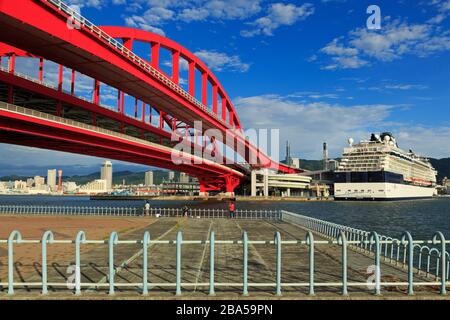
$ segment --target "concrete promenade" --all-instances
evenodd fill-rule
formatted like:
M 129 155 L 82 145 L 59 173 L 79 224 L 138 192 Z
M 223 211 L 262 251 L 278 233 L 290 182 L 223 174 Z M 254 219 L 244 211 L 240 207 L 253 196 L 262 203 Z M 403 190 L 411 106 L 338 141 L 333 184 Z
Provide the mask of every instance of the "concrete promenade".
M 215 231 L 217 240 L 241 240 L 243 231 L 247 231 L 250 240 L 272 240 L 276 231 L 280 231 L 283 240 L 305 239 L 306 231 L 300 227 L 290 223 L 259 220 L 244 220 L 177 218 L 154 219 L 150 218 L 135 218 L 142 219 L 142 228 L 136 228 L 124 235 L 119 234 L 119 240 L 141 240 L 144 231 L 150 231 L 152 240 L 175 240 L 177 231 L 183 230 L 183 240 L 208 240 L 211 229 Z M 91 288 L 82 288 L 83 294 L 77 297 L 66 288 L 49 286 L 49 296 L 40 296 L 40 286 L 34 287 L 16 288 L 15 299 L 28 298 L 109 298 L 107 285 L 108 263 L 108 248 L 106 244 L 86 244 L 82 252 L 81 259 L 82 283 L 93 283 Z M 201 284 L 196 286 L 182 286 L 182 298 L 209 298 L 209 245 L 201 244 L 182 244 L 182 283 L 196 283 Z M 215 279 L 216 283 L 235 283 L 230 287 L 216 286 L 216 299 L 241 299 L 243 254 L 241 244 L 216 244 Z M 441 299 L 438 286 L 415 287 L 415 296 L 407 297 L 405 285 L 381 289 L 384 294 L 380 297 L 373 296 L 373 289 L 369 289 L 366 285 L 356 287 L 349 287 L 349 297 L 341 296 L 341 286 L 317 286 L 315 298 L 319 299 L 326 298 L 335 299 L 346 298 L 357 299 L 414 298 Z M 148 251 L 148 279 L 149 283 L 174 284 L 176 279 L 176 246 L 172 244 L 152 244 Z M 275 283 L 276 253 L 274 244 L 249 244 L 248 283 Z M 115 246 L 116 283 L 138 283 L 142 281 L 142 246 L 137 244 L 120 244 Z M 304 245 L 287 244 L 282 246 L 282 283 L 308 282 L 309 276 L 308 247 Z M 315 250 L 315 283 L 331 282 L 341 283 L 341 246 L 317 244 Z M 348 254 L 348 282 L 366 282 L 371 275 L 367 273 L 367 268 L 373 264 L 373 258 L 349 249 Z M 66 282 L 73 273 L 66 271 L 73 262 L 74 246 L 67 244 L 67 254 L 48 261 L 48 282 Z M 15 281 L 30 282 L 41 282 L 40 245 L 35 243 L 36 259 L 27 263 L 15 263 Z M 395 282 L 405 282 L 407 278 L 406 269 L 382 263 L 382 281 Z M 249 298 L 267 299 L 280 298 L 275 296 L 275 286 L 249 286 Z M 148 298 L 174 298 L 175 286 L 160 286 L 154 287 L 150 285 Z M 309 299 L 307 286 L 300 287 L 283 287 L 282 298 L 299 299 Z M 114 298 L 142 298 L 139 287 L 129 288 L 118 286 Z M 0 295 L 2 299 L 7 298 L 6 288 L 2 288 Z M 432 281 L 432 279 L 419 278 L 415 275 L 415 281 Z M 52 250 L 52 244 L 48 244 L 49 255 Z M 104 284 L 97 289 L 94 284 Z M 316 235 L 316 240 L 322 239 Z M 4 276 L 1 282 L 6 280 Z

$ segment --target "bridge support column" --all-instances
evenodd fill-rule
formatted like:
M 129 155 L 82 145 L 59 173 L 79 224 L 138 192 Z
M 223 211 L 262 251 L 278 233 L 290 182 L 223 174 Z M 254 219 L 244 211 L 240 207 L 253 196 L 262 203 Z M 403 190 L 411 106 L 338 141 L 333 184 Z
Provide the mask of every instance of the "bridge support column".
M 205 106 L 207 106 L 207 101 L 208 103 L 207 96 L 207 91 L 208 87 L 207 82 L 208 84 L 208 75 L 206 72 L 202 72 L 202 104 Z
M 43 78 L 43 74 L 44 60 L 45 59 L 41 58 L 39 60 L 39 80 L 42 84 Z
M 141 118 L 142 122 L 146 123 L 145 122 L 145 117 L 146 109 L 146 105 L 144 101 L 142 101 L 142 105 Z M 151 117 L 150 119 L 150 125 L 151 123 Z
M 151 65 L 156 68 L 159 68 L 159 58 L 160 44 L 158 43 L 152 42 L 151 45 Z
M 199 195 L 202 196 L 206 197 L 210 194 L 207 192 L 207 188 L 205 183 L 202 183 L 199 179 L 200 185 L 200 190 Z
M 173 51 L 172 54 L 172 79 L 178 86 L 179 82 L 179 61 L 180 53 L 177 51 Z
M 195 62 L 191 61 L 189 62 L 188 81 L 188 91 L 191 96 L 195 96 Z
M 227 102 L 225 97 L 223 95 L 222 97 L 222 120 L 225 121 L 226 121 L 227 115 Z
M 93 99 L 93 103 L 97 105 L 100 103 L 100 81 L 96 80 L 94 82 Z
M 212 102 L 212 110 L 215 115 L 217 115 L 218 111 L 218 106 L 217 108 L 218 102 L 217 104 L 218 96 L 218 88 L 217 84 L 215 84 L 213 85 Z
M 235 194 L 234 189 L 240 184 L 240 180 L 236 178 L 231 176 L 227 176 L 226 178 L 225 176 L 225 188 L 226 194 L 230 196 L 234 196 Z
M 59 65 L 58 74 L 58 91 L 61 92 L 62 92 L 63 86 L 63 65 Z
M 15 61 L 16 56 L 15 54 L 11 54 L 9 58 L 9 73 L 14 74 L 15 70 Z M 8 88 L 8 103 L 13 104 L 14 102 L 14 87 L 11 85 L 9 85 Z
M 71 95 L 74 95 L 75 85 L 75 70 L 72 69 L 71 82 Z

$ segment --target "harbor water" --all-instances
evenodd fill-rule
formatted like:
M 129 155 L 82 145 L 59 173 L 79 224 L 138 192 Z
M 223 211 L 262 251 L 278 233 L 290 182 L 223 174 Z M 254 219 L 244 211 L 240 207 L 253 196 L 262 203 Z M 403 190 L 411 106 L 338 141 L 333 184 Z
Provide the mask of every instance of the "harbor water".
M 282 202 L 259 201 L 253 202 L 249 201 L 237 202 L 237 209 L 258 210 L 285 210 L 360 229 L 368 231 L 377 231 L 378 233 L 394 237 L 400 237 L 403 231 L 409 231 L 415 239 L 430 239 L 435 231 L 441 231 L 448 240 L 450 236 L 450 198 L 445 197 L 423 200 L 380 202 Z M 144 206 L 144 201 L 98 200 L 92 200 L 88 197 L 67 196 L 63 197 L 51 196 L 0 196 L 0 204 L 55 206 L 90 206 L 121 207 L 125 206 L 141 208 Z M 226 209 L 227 204 L 218 202 L 166 201 L 152 200 L 150 202 L 152 207 L 178 208 L 186 205 L 191 208 L 221 208 Z

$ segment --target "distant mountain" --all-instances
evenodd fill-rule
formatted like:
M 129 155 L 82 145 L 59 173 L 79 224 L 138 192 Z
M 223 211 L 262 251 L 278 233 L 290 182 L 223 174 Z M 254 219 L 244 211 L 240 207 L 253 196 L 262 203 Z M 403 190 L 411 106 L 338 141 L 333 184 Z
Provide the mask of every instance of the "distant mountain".
M 143 184 L 145 181 L 145 171 L 141 172 L 123 171 L 113 171 L 113 184 L 121 184 L 125 180 L 125 184 Z M 100 179 L 100 172 L 96 172 L 84 175 L 63 176 L 63 181 L 71 181 L 81 185 L 85 184 L 96 179 Z M 168 178 L 168 171 L 164 170 L 153 170 L 153 178 L 155 184 L 160 184 L 163 180 Z M 0 181 L 6 181 L 23 180 L 25 181 L 32 176 L 9 175 L 11 176 L 4 176 L 0 178 Z M 175 173 L 175 177 L 178 179 L 179 173 Z
M 48 169 L 63 169 L 63 176 L 86 175 L 90 175 L 91 173 L 99 171 L 101 166 L 101 162 L 91 165 L 59 165 L 61 166 L 53 165 L 44 166 L 26 165 L 16 165 L 12 163 L 0 162 L 0 177 L 5 176 L 23 176 L 33 177 L 37 175 L 46 177 Z M 124 171 L 137 172 L 143 172 L 147 170 L 152 170 L 152 167 L 142 165 L 128 164 L 120 162 L 113 162 L 113 170 L 116 172 Z
M 450 179 L 450 158 L 436 159 L 431 158 L 430 161 L 431 163 L 438 172 L 438 181 L 440 181 L 445 177 L 449 177 Z
M 309 171 L 313 171 L 322 170 L 324 166 L 322 160 L 312 160 L 300 159 L 300 166 L 301 168 Z
M 126 184 L 143 184 L 145 179 L 145 171 L 140 171 L 144 168 L 153 169 L 142 166 L 129 166 L 124 165 L 120 166 L 114 166 L 113 184 L 121 184 L 125 180 Z M 72 181 L 80 185 L 100 178 L 100 172 L 91 170 L 90 173 L 83 174 L 83 172 L 74 175 L 66 174 L 63 175 L 63 181 Z M 445 177 L 450 177 L 450 158 L 436 159 L 431 158 L 430 161 L 434 167 L 438 172 L 438 181 L 441 181 Z M 7 175 L 0 177 L 0 181 L 5 181 L 24 180 L 35 175 L 40 175 L 46 177 L 47 171 L 42 168 L 35 168 L 35 170 L 29 170 L 31 171 L 28 176 L 28 170 L 19 175 L 17 174 Z M 301 168 L 311 171 L 321 170 L 323 168 L 323 164 L 322 160 L 311 160 L 301 159 L 300 164 Z M 158 169 L 154 169 L 154 184 L 160 184 L 164 178 L 167 179 L 168 175 L 168 171 Z M 4 167 L 0 173 L 7 171 Z M 63 173 L 70 172 L 63 169 Z M 176 177 L 177 179 L 180 173 L 176 173 Z M 87 169 L 85 168 L 79 171 L 84 171 Z M 138 171 L 134 171 L 137 169 L 142 169 Z M 125 170 L 119 170 L 123 168 Z M 17 170 L 12 171 L 17 172 Z

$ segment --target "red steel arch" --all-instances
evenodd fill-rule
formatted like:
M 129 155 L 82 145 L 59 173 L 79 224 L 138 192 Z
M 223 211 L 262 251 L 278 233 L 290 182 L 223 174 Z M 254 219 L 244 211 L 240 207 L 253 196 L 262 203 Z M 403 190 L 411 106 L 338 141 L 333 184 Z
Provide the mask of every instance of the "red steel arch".
M 194 75 L 196 69 L 200 71 L 202 75 L 202 104 L 207 106 L 207 81 L 211 83 L 213 91 L 212 104 L 212 109 L 214 114 L 218 115 L 218 98 L 221 97 L 222 116 L 222 120 L 226 121 L 226 116 L 225 111 L 229 112 L 229 124 L 235 125 L 236 129 L 242 129 L 241 124 L 236 111 L 231 101 L 223 87 L 210 69 L 194 54 L 176 42 L 160 35 L 151 32 L 133 28 L 113 26 L 101 26 L 100 28 L 112 37 L 122 39 L 124 46 L 132 50 L 134 41 L 139 41 L 147 43 L 151 46 L 151 65 L 159 70 L 159 52 L 161 47 L 166 49 L 172 52 L 172 80 L 179 86 L 179 62 L 181 57 L 188 62 L 189 66 L 188 92 L 194 97 L 195 84 Z
M 155 104 L 158 109 L 172 116 L 169 121 L 177 118 L 188 125 L 197 120 L 202 120 L 205 128 L 217 128 L 223 132 L 234 127 L 238 130 L 230 131 L 231 137 L 246 148 L 234 150 L 258 155 L 258 166 L 266 167 L 293 174 L 297 170 L 275 162 L 245 139 L 235 109 L 225 91 L 214 75 L 200 59 L 180 45 L 164 37 L 137 29 L 118 27 L 97 27 L 81 16 L 79 21 L 84 21 L 80 28 L 72 30 L 66 26 L 71 13 L 64 9 L 65 4 L 57 0 L 0 0 L 0 28 L 5 31 L 0 33 L 0 41 L 21 49 L 25 55 L 29 53 L 36 56 L 45 58 L 89 76 L 99 82 L 107 84 L 150 105 Z M 188 93 L 179 86 L 179 66 L 180 56 L 189 63 L 189 78 L 194 78 L 195 70 L 202 72 L 202 102 L 198 102 L 193 95 L 196 81 L 190 81 Z M 218 180 L 224 180 L 228 190 L 232 190 L 242 176 L 241 172 L 228 177 L 211 175 L 202 177 L 203 182 L 210 190 L 219 184 Z M 159 51 L 161 47 L 172 51 L 172 78 L 159 71 Z M 152 47 L 152 61 L 148 62 L 131 52 L 135 40 L 149 43 Z M 206 107 L 207 103 L 208 81 L 213 86 L 213 109 L 211 113 Z M 222 118 L 228 111 L 230 124 L 218 117 L 219 96 L 222 103 Z M 94 103 L 98 103 L 98 86 L 95 86 Z M 114 39 L 122 38 L 124 47 Z M 225 167 L 226 175 L 231 172 Z

